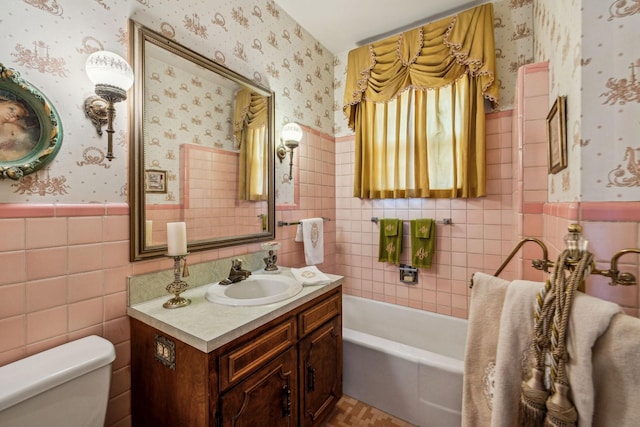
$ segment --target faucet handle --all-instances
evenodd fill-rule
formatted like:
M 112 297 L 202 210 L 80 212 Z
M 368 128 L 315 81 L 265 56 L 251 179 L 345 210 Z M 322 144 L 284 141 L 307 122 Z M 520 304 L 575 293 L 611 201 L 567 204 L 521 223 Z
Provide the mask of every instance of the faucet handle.
M 242 266 L 243 260 L 239 258 L 235 259 L 233 259 L 232 262 L 231 268 L 235 270 L 238 270 L 242 268 Z

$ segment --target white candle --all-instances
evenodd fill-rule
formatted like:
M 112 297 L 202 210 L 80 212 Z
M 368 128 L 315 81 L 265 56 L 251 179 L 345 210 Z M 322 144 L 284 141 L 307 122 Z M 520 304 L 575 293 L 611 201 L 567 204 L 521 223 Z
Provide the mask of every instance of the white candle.
M 185 222 L 176 222 L 172 223 L 167 223 L 167 231 L 168 253 L 169 256 L 175 256 L 186 255 L 187 250 L 186 226 Z

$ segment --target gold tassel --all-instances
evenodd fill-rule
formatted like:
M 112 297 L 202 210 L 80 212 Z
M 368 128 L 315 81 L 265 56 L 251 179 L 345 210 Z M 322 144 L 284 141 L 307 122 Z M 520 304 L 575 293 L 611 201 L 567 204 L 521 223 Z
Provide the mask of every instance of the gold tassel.
M 545 400 L 547 400 L 548 394 L 543 381 L 543 372 L 534 367 L 532 370 L 532 376 L 527 382 L 523 381 L 521 387 L 521 396 L 519 404 L 519 421 L 518 426 L 523 427 L 541 427 L 544 421 L 546 412 Z
M 554 383 L 555 389 L 556 390 L 546 402 L 547 414 L 544 424 L 545 427 L 576 427 L 578 416 L 576 409 L 568 397 L 569 386 L 558 383 Z

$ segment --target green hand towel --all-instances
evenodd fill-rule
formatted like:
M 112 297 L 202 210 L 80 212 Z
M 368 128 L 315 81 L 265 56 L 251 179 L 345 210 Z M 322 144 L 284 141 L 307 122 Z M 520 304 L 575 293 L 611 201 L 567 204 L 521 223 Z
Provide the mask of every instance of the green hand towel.
M 430 238 L 431 226 L 434 220 L 430 219 L 416 219 L 415 221 L 416 225 L 416 229 L 414 235 L 415 237 L 422 238 Z
M 436 225 L 434 220 L 430 219 L 419 219 L 410 221 L 410 228 L 412 259 L 412 263 L 413 267 L 431 268 L 432 259 L 435 248 L 436 234 Z
M 384 230 L 384 232 L 385 236 L 389 237 L 393 236 L 397 236 L 398 232 L 398 222 L 400 221 L 394 220 L 388 220 L 383 224 L 381 224 L 381 226 Z
M 380 219 L 379 255 L 378 262 L 390 262 L 395 264 L 399 264 L 399 260 L 402 249 L 403 221 L 399 219 Z M 395 233 L 389 236 L 388 234 Z

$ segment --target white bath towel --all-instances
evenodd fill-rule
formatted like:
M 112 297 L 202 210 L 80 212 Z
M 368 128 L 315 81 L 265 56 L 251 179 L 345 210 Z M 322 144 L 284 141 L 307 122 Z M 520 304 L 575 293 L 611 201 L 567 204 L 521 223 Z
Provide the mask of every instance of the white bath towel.
M 491 427 L 511 427 L 517 424 L 522 381 L 528 379 L 532 362 L 531 341 L 533 334 L 533 314 L 537 294 L 544 283 L 517 280 L 512 282 L 507 291 L 502 312 L 497 350 L 494 384 L 493 411 L 491 422 Z M 598 299 L 578 292 L 574 298 L 570 314 L 566 340 L 568 355 L 566 367 L 571 390 L 571 398 L 578 413 L 578 426 L 583 427 L 591 427 L 594 410 L 594 393 L 592 361 L 592 348 L 595 342 L 606 330 L 612 317 L 621 311 L 617 304 Z
M 609 327 L 612 317 L 622 312 L 621 307 L 614 303 L 586 295 L 578 292 L 574 298 L 569 320 L 566 339 L 568 358 L 566 365 L 566 370 L 571 388 L 571 397 L 579 415 L 578 422 L 579 427 L 591 427 L 593 418 L 595 393 L 594 386 L 594 373 L 592 365 L 593 354 L 592 350 L 596 341 Z
M 303 285 L 322 285 L 327 284 L 331 282 L 330 278 L 320 271 L 317 267 L 313 266 L 309 266 L 301 268 L 291 268 L 291 272 L 296 280 Z
M 465 351 L 463 385 L 462 426 L 469 427 L 490 426 L 493 392 L 493 379 L 495 368 L 496 352 L 500 323 L 500 317 L 506 292 L 510 282 L 482 273 L 478 272 L 473 274 L 473 287 L 471 291 L 471 296 L 467 337 Z
M 324 260 L 323 218 L 309 218 L 300 221 L 300 226 L 302 230 L 302 238 L 304 247 L 305 261 L 307 265 L 313 265 L 322 264 Z
M 640 386 L 640 363 L 637 358 L 640 353 L 640 319 L 623 314 L 618 314 L 613 317 L 607 330 L 596 342 L 593 348 L 593 377 L 595 396 L 593 427 L 636 427 L 640 419 Z
M 524 378 L 528 378 L 530 367 L 528 362 L 533 331 L 534 322 L 533 315 L 538 292 L 544 287 L 544 283 L 519 280 L 514 280 L 509 286 L 505 297 L 500 320 L 500 330 L 498 338 L 494 381 L 493 410 L 491 421 L 491 427 L 512 427 L 518 424 L 518 411 L 521 392 L 521 384 Z

